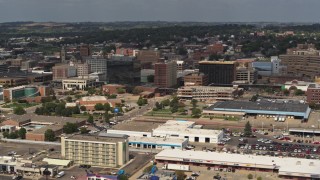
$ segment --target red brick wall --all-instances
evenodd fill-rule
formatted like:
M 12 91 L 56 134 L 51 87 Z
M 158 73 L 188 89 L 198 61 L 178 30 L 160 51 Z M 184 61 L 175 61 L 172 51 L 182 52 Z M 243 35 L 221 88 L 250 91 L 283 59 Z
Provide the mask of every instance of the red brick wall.
M 26 140 L 40 141 L 44 141 L 45 139 L 45 138 L 44 134 L 37 134 L 29 133 L 29 131 L 26 135 Z

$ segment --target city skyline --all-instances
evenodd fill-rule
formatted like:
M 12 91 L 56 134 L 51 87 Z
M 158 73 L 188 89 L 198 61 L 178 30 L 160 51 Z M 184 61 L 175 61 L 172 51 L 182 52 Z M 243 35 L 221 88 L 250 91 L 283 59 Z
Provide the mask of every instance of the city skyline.
M 267 1 L 261 0 L 201 0 L 196 1 L 188 0 L 138 0 L 134 1 L 128 0 L 120 0 L 116 1 L 106 0 L 94 0 L 90 1 L 82 0 L 58 0 L 54 1 L 46 0 L 30 0 L 26 1 L 18 0 L 0 0 L 0 22 L 30 21 L 43 22 L 53 21 L 54 22 L 104 22 L 127 21 L 181 21 L 204 22 L 319 22 L 320 14 L 314 14 L 320 5 L 320 1 L 310 0 L 307 2 L 300 0 L 271 0 Z

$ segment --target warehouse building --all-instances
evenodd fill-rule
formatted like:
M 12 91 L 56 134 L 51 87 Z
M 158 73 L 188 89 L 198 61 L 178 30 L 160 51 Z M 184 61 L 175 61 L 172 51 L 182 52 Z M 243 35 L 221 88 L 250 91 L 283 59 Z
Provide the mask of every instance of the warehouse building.
M 170 120 L 165 123 L 156 125 L 157 127 L 153 126 L 152 129 L 147 127 L 140 123 L 141 128 L 136 128 L 136 125 L 132 125 L 130 130 L 112 129 L 108 129 L 107 133 L 118 134 L 124 134 L 129 136 L 129 142 L 136 142 L 140 138 L 141 142 L 140 144 L 150 144 L 157 145 L 152 147 L 158 147 L 162 146 L 163 148 L 163 143 L 166 144 L 165 146 L 171 147 L 180 149 L 185 147 L 188 141 L 192 142 L 213 143 L 218 143 L 223 137 L 223 131 L 219 130 L 202 129 L 202 125 L 195 125 L 195 122 L 182 120 Z
M 183 138 L 187 139 L 191 142 L 213 143 L 218 143 L 223 137 L 223 131 L 219 130 L 200 129 L 203 127 L 194 124 L 196 123 L 191 121 L 177 120 L 169 120 L 164 124 L 153 130 L 152 135 L 156 137 L 170 137 Z
M 284 102 L 275 102 L 275 99 L 274 102 L 270 101 L 250 102 L 252 101 L 232 101 L 218 102 L 211 106 L 203 110 L 203 115 L 210 116 L 233 116 L 242 117 L 247 115 L 258 116 L 256 115 L 279 116 L 294 116 L 294 118 L 299 119 L 305 120 L 309 117 L 311 110 L 307 104 L 282 101 Z
M 320 178 L 320 174 L 319 170 L 320 162 L 319 160 L 312 159 L 292 158 L 282 157 L 260 156 L 249 154 L 235 154 L 214 152 L 196 151 L 192 151 L 173 149 L 168 149 L 162 151 L 155 156 L 155 160 L 160 163 L 172 163 L 197 166 L 201 165 L 221 170 L 222 169 L 236 169 L 266 171 L 277 173 L 280 177 L 285 178 L 317 179 Z

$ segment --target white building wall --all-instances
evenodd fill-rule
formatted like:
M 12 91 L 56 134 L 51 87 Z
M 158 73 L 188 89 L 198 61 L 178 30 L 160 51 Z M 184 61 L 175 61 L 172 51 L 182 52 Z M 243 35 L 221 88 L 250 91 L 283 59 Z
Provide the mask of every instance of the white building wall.
M 107 133 L 117 134 L 121 134 L 130 136 L 143 137 L 152 137 L 152 133 L 150 132 L 145 132 L 131 131 L 115 130 L 107 130 Z

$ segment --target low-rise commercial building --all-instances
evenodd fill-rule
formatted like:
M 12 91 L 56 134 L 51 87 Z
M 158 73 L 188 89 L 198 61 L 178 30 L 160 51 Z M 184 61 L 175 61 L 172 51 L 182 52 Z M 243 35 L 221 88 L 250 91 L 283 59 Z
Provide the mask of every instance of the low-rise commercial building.
M 125 135 L 129 136 L 128 141 L 129 139 L 129 147 L 141 149 L 166 149 L 170 148 L 175 149 L 182 149 L 187 146 L 188 142 L 188 140 L 184 138 L 168 137 L 158 137 L 152 136 L 152 132 L 129 131 L 117 130 L 110 130 L 108 129 L 107 133 Z
M 15 87 L 6 89 L 3 90 L 3 95 L 4 99 L 9 100 L 19 99 L 32 97 L 41 96 L 41 97 L 48 96 L 50 93 L 50 88 L 46 86 L 17 86 L 19 87 Z
M 84 90 L 86 88 L 91 87 L 95 87 L 96 85 L 96 79 L 90 78 L 70 78 L 66 79 L 63 79 L 62 82 L 62 88 L 65 90 L 77 89 L 78 90 Z
M 109 167 L 116 167 L 124 165 L 125 163 L 129 161 L 128 141 L 127 136 L 115 136 L 117 135 L 109 136 L 97 136 L 79 135 L 75 135 L 70 137 L 61 137 L 61 152 L 62 156 L 66 159 L 73 160 L 75 164 L 85 164 L 94 166 Z
M 293 88 L 295 89 L 299 89 L 305 92 L 306 92 L 310 84 L 314 84 L 314 83 L 302 81 L 294 80 L 290 81 L 285 82 L 285 85 L 284 83 L 285 89 L 289 89 L 288 90 Z
M 155 156 L 155 160 L 160 163 L 174 163 L 187 165 L 191 165 L 200 166 L 198 165 L 206 166 L 211 168 L 226 169 L 234 169 L 255 170 L 268 171 L 276 173 L 281 177 L 284 178 L 316 179 L 320 178 L 320 173 L 318 169 L 320 165 L 320 161 L 313 159 L 309 159 L 282 157 L 278 157 L 260 156 L 249 154 L 235 154 L 214 152 L 194 151 L 190 151 L 174 149 L 168 149 L 162 151 Z
M 103 96 L 85 96 L 87 97 L 82 97 L 78 102 L 80 106 L 85 106 L 87 111 L 94 111 L 95 109 L 95 105 L 99 103 L 104 105 L 105 104 L 110 102 L 108 101 L 107 97 Z M 110 104 L 111 106 L 113 105 L 111 104 Z
M 183 138 L 187 139 L 191 142 L 213 143 L 217 143 L 220 142 L 223 137 L 223 131 L 221 130 L 217 130 L 201 129 L 202 127 L 195 126 L 195 122 L 181 120 L 175 121 L 177 120 L 169 120 L 164 124 L 153 130 L 152 135 L 156 137 L 168 137 Z
M 210 116 L 231 116 L 242 117 L 247 115 L 258 116 L 256 115 L 277 116 L 292 116 L 295 118 L 304 120 L 308 118 L 310 114 L 311 110 L 307 104 L 298 103 L 280 102 L 276 102 L 262 101 L 258 102 L 244 101 L 226 101 L 224 102 L 218 102 L 211 106 L 203 110 L 203 115 Z
M 177 97 L 181 99 L 195 99 L 199 101 L 207 101 L 226 100 L 232 100 L 238 96 L 238 95 L 242 90 L 241 88 L 237 88 L 239 87 L 235 85 L 232 87 L 225 87 L 205 86 L 185 86 L 178 89 L 177 93 Z
M 86 119 L 67 117 L 46 116 L 29 114 L 19 115 L 9 114 L 2 118 L 3 121 L 2 121 L 1 125 L 6 126 L 6 125 L 15 126 L 16 129 L 25 128 L 27 131 L 26 136 L 26 140 L 40 141 L 44 141 L 45 139 L 45 135 L 46 130 L 51 129 L 55 134 L 57 136 L 61 135 L 63 132 L 63 126 L 67 123 L 73 123 L 77 125 L 79 127 L 86 124 Z

